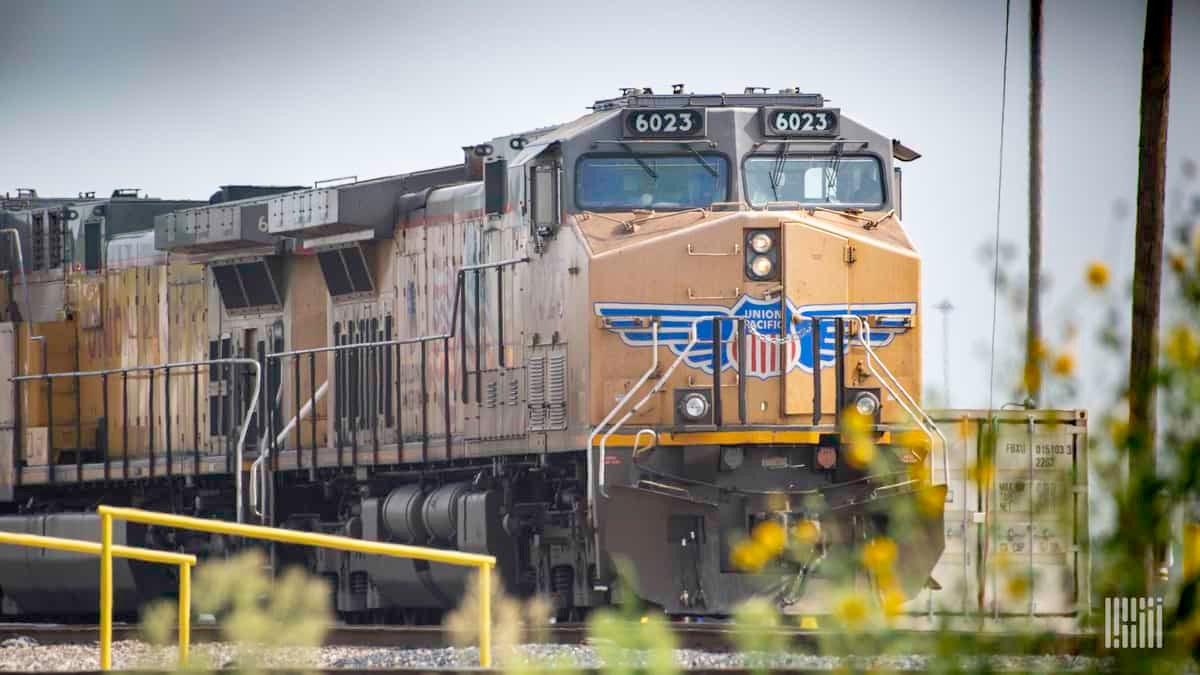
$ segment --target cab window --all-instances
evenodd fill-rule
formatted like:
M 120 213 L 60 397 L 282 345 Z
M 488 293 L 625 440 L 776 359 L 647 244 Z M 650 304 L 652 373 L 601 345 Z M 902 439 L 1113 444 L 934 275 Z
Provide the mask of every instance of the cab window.
M 703 207 L 727 200 L 728 188 L 728 163 L 724 156 L 714 153 L 675 155 L 649 154 L 602 156 L 585 156 L 578 162 L 576 173 L 576 203 L 580 209 L 610 210 L 657 209 L 666 210 Z
M 761 206 L 771 202 L 798 202 L 804 204 L 841 205 L 868 208 L 881 206 L 885 199 L 880 161 L 874 156 L 828 156 L 824 155 L 786 156 L 756 155 L 746 159 L 744 171 L 747 201 L 753 206 Z

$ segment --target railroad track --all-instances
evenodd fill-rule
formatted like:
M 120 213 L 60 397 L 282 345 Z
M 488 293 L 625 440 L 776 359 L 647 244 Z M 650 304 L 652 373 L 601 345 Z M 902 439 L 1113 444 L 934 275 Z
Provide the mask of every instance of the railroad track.
M 783 629 L 778 632 L 791 651 L 802 653 L 834 653 L 848 655 L 876 655 L 888 651 L 888 645 L 903 644 L 906 651 L 913 653 L 934 653 L 939 640 L 951 639 L 971 646 L 972 653 L 1004 655 L 1013 654 L 1037 654 L 1072 656 L 1100 654 L 1103 650 L 1098 635 L 1081 633 L 1063 634 L 1047 633 L 1036 635 L 1011 631 L 976 631 L 956 630 L 939 633 L 920 630 L 897 630 L 884 633 L 861 633 L 853 640 L 828 640 L 837 634 L 830 631 Z M 332 647 L 358 647 L 428 649 L 450 646 L 448 633 L 440 626 L 342 626 L 329 629 L 324 645 Z M 93 625 L 0 623 L 0 641 L 22 636 L 29 637 L 44 645 L 80 644 L 98 640 L 98 627 Z M 734 629 L 729 624 L 715 623 L 674 623 L 672 627 L 680 648 L 716 652 L 737 651 Z M 584 624 L 559 624 L 549 626 L 529 637 L 529 641 L 557 644 L 586 644 L 589 638 Z M 218 642 L 224 640 L 217 625 L 192 626 L 192 643 Z M 115 624 L 113 640 L 139 639 L 139 627 L 134 624 Z

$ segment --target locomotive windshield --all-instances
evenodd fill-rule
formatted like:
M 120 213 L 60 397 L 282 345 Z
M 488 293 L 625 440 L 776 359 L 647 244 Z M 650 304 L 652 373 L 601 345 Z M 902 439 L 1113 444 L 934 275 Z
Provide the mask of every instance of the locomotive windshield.
M 647 209 L 678 209 L 709 206 L 727 199 L 728 185 L 728 162 L 723 156 L 713 153 L 698 153 L 685 155 L 639 154 L 592 156 L 582 158 L 576 170 L 576 202 L 580 209 L 614 210 Z
M 849 205 L 868 208 L 880 206 L 884 200 L 880 164 L 877 158 L 864 156 L 824 156 L 820 155 L 782 156 L 753 156 L 746 160 L 744 169 L 747 199 L 752 206 L 761 206 L 769 202 L 798 202 L 806 204 L 826 204 Z

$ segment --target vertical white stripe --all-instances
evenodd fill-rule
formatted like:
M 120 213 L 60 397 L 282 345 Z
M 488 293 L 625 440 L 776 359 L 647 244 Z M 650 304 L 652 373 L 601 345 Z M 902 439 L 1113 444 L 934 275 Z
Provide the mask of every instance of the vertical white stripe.
M 1121 619 L 1120 618 L 1121 631 L 1119 647 L 1128 647 L 1128 598 L 1122 597 L 1120 600 L 1121 609 L 1120 613 Z
M 1155 615 L 1156 619 L 1155 623 L 1156 647 L 1161 649 L 1163 646 L 1163 600 L 1160 596 L 1156 601 Z
M 1151 646 L 1150 643 L 1152 633 L 1149 632 L 1152 625 L 1152 616 L 1148 610 L 1153 601 L 1152 598 L 1139 598 L 1139 616 L 1140 648 L 1147 648 Z
M 1104 616 L 1105 626 L 1104 630 L 1105 640 L 1105 649 L 1112 649 L 1111 639 L 1112 637 L 1111 622 L 1112 600 L 1111 597 L 1104 597 Z

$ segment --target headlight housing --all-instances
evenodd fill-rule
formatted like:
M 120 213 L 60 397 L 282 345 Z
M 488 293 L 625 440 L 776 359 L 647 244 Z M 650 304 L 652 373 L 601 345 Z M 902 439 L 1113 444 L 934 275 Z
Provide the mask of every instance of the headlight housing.
M 707 397 L 703 394 L 698 392 L 694 392 L 685 395 L 680 402 L 680 411 L 683 416 L 689 420 L 694 421 L 699 421 L 704 419 L 708 413 L 710 406 Z
M 846 391 L 846 400 L 851 402 L 848 405 L 854 406 L 854 412 L 865 418 L 878 420 L 880 417 L 880 410 L 883 406 L 883 402 L 880 399 L 880 394 L 877 389 L 851 389 Z
M 874 417 L 880 408 L 880 402 L 877 396 L 871 392 L 861 392 L 857 397 L 854 404 L 857 412 L 862 415 L 868 417 Z
M 779 230 L 746 230 L 744 234 L 745 252 L 744 260 L 745 268 L 744 272 L 746 277 L 753 281 L 770 281 L 779 279 Z
M 759 255 L 752 260 L 750 266 L 751 276 L 755 278 L 769 278 L 774 270 L 774 265 L 770 259 L 764 255 Z
M 765 254 L 774 246 L 774 239 L 769 233 L 762 231 L 751 233 L 748 242 L 748 246 L 754 253 Z
M 698 387 L 675 389 L 673 395 L 675 423 L 681 425 L 710 424 L 713 417 L 711 389 Z

